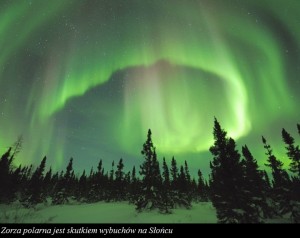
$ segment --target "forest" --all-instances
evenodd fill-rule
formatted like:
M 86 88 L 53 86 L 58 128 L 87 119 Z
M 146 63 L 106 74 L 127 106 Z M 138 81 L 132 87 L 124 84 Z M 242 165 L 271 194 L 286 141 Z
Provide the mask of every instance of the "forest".
M 106 171 L 100 159 L 96 170 L 92 169 L 88 172 L 84 170 L 80 176 L 75 175 L 73 167 L 73 158 L 71 158 L 65 170 L 61 171 L 52 171 L 51 166 L 46 170 L 47 157 L 44 157 L 37 168 L 32 165 L 23 165 L 15 166 L 14 159 L 22 148 L 22 139 L 20 139 L 1 156 L 0 163 L 0 203 L 7 204 L 18 201 L 26 208 L 33 207 L 40 203 L 49 202 L 54 205 L 65 204 L 75 200 L 80 203 L 94 203 L 100 201 L 111 202 L 124 201 L 134 205 L 136 210 L 140 212 L 147 210 L 156 210 L 161 213 L 170 214 L 173 209 L 180 207 L 190 209 L 193 202 L 204 202 L 211 201 L 216 210 L 218 221 L 222 223 L 263 223 L 264 219 L 278 217 L 288 214 L 293 222 L 300 223 L 300 150 L 293 137 L 285 129 L 281 130 L 283 145 L 286 149 L 286 154 L 290 162 L 288 170 L 284 168 L 283 162 L 275 156 L 270 145 L 265 137 L 262 137 L 262 145 L 265 150 L 266 157 L 265 161 L 268 171 L 260 168 L 247 145 L 242 146 L 241 152 L 237 150 L 235 140 L 229 137 L 215 117 L 213 132 L 214 144 L 209 148 L 212 158 L 209 162 L 211 171 L 208 178 L 204 178 L 199 168 L 197 179 L 191 177 L 187 161 L 180 165 L 173 156 L 171 164 L 167 164 L 166 159 L 159 160 L 152 138 L 152 133 L 149 128 L 146 140 L 142 146 L 141 154 L 144 158 L 143 162 L 139 167 L 133 166 L 132 171 L 124 171 L 124 162 L 122 158 L 116 163 L 113 161 L 110 169 Z M 297 131 L 300 137 L 300 124 L 297 124 Z

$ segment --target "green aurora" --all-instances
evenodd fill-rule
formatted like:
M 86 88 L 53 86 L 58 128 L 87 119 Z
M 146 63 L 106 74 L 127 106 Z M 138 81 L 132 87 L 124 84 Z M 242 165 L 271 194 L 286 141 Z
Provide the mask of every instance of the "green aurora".
M 86 169 L 95 166 L 101 157 L 108 167 L 112 161 L 123 157 L 127 166 L 141 164 L 140 150 L 148 129 L 152 130 L 155 144 L 160 158 L 166 156 L 169 160 L 173 155 L 181 162 L 187 159 L 193 170 L 201 168 L 207 173 L 210 156 L 208 149 L 213 143 L 212 129 L 214 115 L 240 146 L 246 143 L 262 166 L 265 159 L 260 137 L 263 133 L 279 158 L 287 162 L 281 137 L 281 128 L 285 127 L 299 141 L 296 133 L 296 125 L 300 120 L 299 106 L 300 96 L 300 1 L 294 0 L 202 0 L 197 1 L 119 0 L 52 1 L 32 0 L 1 0 L 0 8 L 0 152 L 4 152 L 22 133 L 24 139 L 23 148 L 17 159 L 17 163 L 39 163 L 44 154 L 48 156 L 48 163 L 55 169 L 64 168 L 70 157 L 75 157 L 75 168 Z

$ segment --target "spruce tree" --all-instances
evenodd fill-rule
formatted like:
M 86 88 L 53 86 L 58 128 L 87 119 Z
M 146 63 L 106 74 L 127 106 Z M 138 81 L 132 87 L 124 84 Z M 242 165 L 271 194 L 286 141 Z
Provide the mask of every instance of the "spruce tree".
M 117 169 L 115 173 L 116 179 L 114 180 L 119 181 L 123 181 L 124 177 L 124 173 L 123 169 L 124 169 L 123 159 L 121 158 L 119 161 L 118 166 L 117 164 Z
M 286 145 L 287 154 L 290 160 L 291 160 L 290 167 L 290 171 L 294 173 L 300 178 L 300 151 L 299 146 L 296 146 L 295 143 L 294 138 L 284 129 L 282 129 L 282 136 L 283 140 Z
M 213 160 L 210 164 L 211 170 L 211 198 L 213 205 L 216 209 L 219 222 L 224 223 L 229 223 L 252 222 L 247 220 L 249 214 L 245 217 L 245 211 L 249 204 L 244 195 L 244 186 L 243 169 L 240 160 L 240 155 L 236 149 L 235 143 L 233 139 L 227 137 L 227 132 L 222 129 L 216 118 L 215 117 L 213 134 L 214 138 L 214 145 L 209 149 L 213 156 Z
M 11 185 L 12 185 L 11 189 L 12 197 L 12 201 L 16 199 L 20 200 L 19 199 L 20 197 L 20 193 L 22 184 L 22 168 L 20 164 L 19 166 L 16 170 L 12 171 L 11 172 Z
M 255 219 L 263 216 L 268 216 L 270 210 L 266 202 L 265 185 L 265 181 L 263 180 L 264 172 L 260 171 L 257 162 L 254 158 L 247 146 L 246 145 L 242 147 L 242 152 L 244 159 L 242 160 L 242 164 L 244 168 L 245 190 L 246 191 L 245 195 L 249 200 L 252 205 L 247 208 L 252 211 L 247 214 L 255 214 L 258 215 L 253 218 Z M 253 222 L 259 222 L 257 219 L 257 221 L 253 220 Z
M 138 180 L 136 176 L 136 171 L 135 166 L 133 166 L 131 174 L 131 182 L 129 190 L 129 202 L 132 203 L 136 200 L 135 199 L 138 195 L 139 189 L 138 187 L 139 183 L 138 185 Z
M 87 178 L 85 173 L 85 169 L 80 177 L 78 184 L 77 195 L 77 199 L 79 202 L 83 202 L 87 201 L 87 196 L 86 196 L 88 191 L 86 190 L 88 190 L 87 186 L 88 186 L 87 182 Z
M 186 181 L 186 194 L 188 198 L 189 202 L 190 200 L 189 204 L 191 202 L 193 195 L 193 191 L 192 182 L 189 170 L 188 164 L 186 160 L 185 159 L 184 166 L 184 170 Z
M 67 184 L 70 180 L 71 180 L 73 168 L 73 158 L 70 158 L 69 163 L 68 163 L 64 177 L 64 178 Z
M 112 181 L 113 183 L 114 179 L 114 165 L 115 167 L 114 162 L 113 160 L 112 165 L 110 172 L 110 178 L 109 176 L 110 181 Z
M 9 148 L 6 153 L 3 154 L 0 160 L 0 203 L 7 203 L 11 202 L 12 199 L 10 198 L 12 197 L 11 190 L 11 178 L 10 174 L 11 168 L 11 163 L 10 159 L 11 157 L 11 148 Z
M 181 164 L 180 169 L 180 170 L 178 178 L 178 185 L 180 192 L 184 192 L 183 193 L 187 192 L 187 180 L 184 168 Z
M 265 153 L 268 157 L 267 162 L 265 165 L 271 169 L 272 177 L 273 177 L 272 184 L 272 191 L 271 193 L 273 198 L 277 204 L 275 208 L 278 214 L 283 214 L 289 211 L 290 209 L 290 181 L 289 177 L 287 173 L 283 168 L 283 163 L 279 160 L 277 159 L 273 153 L 271 146 L 269 145 L 264 137 L 262 137 L 262 142 L 263 142 L 266 153 Z
M 291 209 L 291 217 L 294 222 L 300 222 L 300 150 L 298 145 L 295 145 L 295 141 L 293 137 L 284 129 L 282 129 L 282 136 L 283 140 L 286 145 L 286 149 L 288 158 L 291 160 L 290 167 L 290 171 L 296 174 L 297 175 L 292 178 L 291 185 L 290 203 Z
M 172 157 L 171 164 L 171 170 L 170 168 L 171 178 L 172 179 L 171 182 L 172 190 L 174 191 L 178 189 L 178 172 L 177 163 L 174 157 Z
M 28 187 L 28 191 L 27 195 L 28 199 L 22 204 L 29 206 L 39 203 L 43 202 L 44 198 L 45 200 L 45 195 L 42 193 L 43 189 L 43 181 L 44 179 L 43 174 L 45 169 L 46 161 L 46 155 L 42 160 L 39 167 L 36 169 L 32 176 Z
M 12 157 L 14 157 L 18 154 L 19 154 L 22 148 L 23 140 L 23 136 L 19 136 L 16 142 L 13 144 L 12 149 Z
M 125 200 L 125 185 L 124 180 L 125 182 L 124 175 L 124 170 L 123 172 L 124 167 L 123 161 L 122 157 L 119 161 L 118 166 L 117 164 L 117 169 L 115 173 L 115 194 L 114 196 L 117 201 Z M 129 178 L 130 180 L 130 175 Z
M 165 158 L 163 158 L 163 174 L 162 172 L 163 181 L 162 190 L 163 188 L 162 197 L 162 198 L 160 210 L 164 213 L 171 213 L 171 209 L 172 209 L 174 205 L 173 202 L 171 195 L 171 189 L 170 176 L 169 169 L 166 162 Z
M 177 181 L 178 185 L 178 188 L 177 193 L 174 197 L 174 202 L 176 205 L 183 206 L 186 208 L 190 208 L 191 206 L 191 199 L 192 201 L 191 193 L 190 189 L 191 189 L 190 183 L 187 178 L 186 172 L 183 166 L 181 164 L 180 169 L 180 170 Z
M 130 199 L 130 195 L 131 183 L 131 173 L 129 170 L 124 176 L 123 185 L 124 197 L 123 195 L 122 200 L 127 201 Z
M 202 202 L 207 201 L 206 187 L 202 173 L 200 169 L 198 171 L 198 181 L 197 188 L 198 200 Z
M 279 160 L 277 159 L 273 153 L 271 146 L 269 145 L 264 137 L 262 137 L 262 141 L 266 150 L 266 154 L 268 157 L 266 166 L 270 167 L 272 174 L 273 179 L 272 184 L 273 188 L 280 187 L 284 186 L 283 187 L 287 186 L 289 182 L 289 178 L 287 173 L 286 172 L 283 168 L 283 163 Z
M 190 192 L 192 201 L 194 200 L 194 201 L 198 202 L 200 200 L 199 197 L 198 186 L 196 181 L 194 177 L 191 181 L 190 187 L 191 186 Z
M 165 158 L 163 158 L 163 174 L 162 172 L 163 179 L 163 183 L 164 187 L 169 188 L 170 186 L 170 178 L 169 171 Z
M 104 199 L 105 188 L 104 177 L 104 170 L 102 160 L 101 158 L 100 160 L 97 167 L 97 171 L 94 177 L 94 179 L 90 180 L 91 186 L 91 191 L 92 189 L 93 193 L 90 198 L 91 199 L 94 201 L 99 201 L 103 199 Z
M 264 186 L 264 191 L 266 191 L 268 193 L 271 189 L 271 184 L 268 174 L 264 169 L 263 172 Z
M 142 177 L 140 190 L 139 195 L 135 200 L 136 210 L 140 211 L 144 209 L 150 209 L 159 208 L 161 197 L 160 191 L 161 185 L 161 177 L 159 169 L 159 162 L 158 164 L 155 148 L 153 144 L 151 136 L 152 134 L 150 128 L 147 135 L 147 139 L 143 146 L 141 153 L 144 157 L 144 161 L 140 168 L 140 174 Z
M 44 178 L 43 182 L 44 186 L 43 188 L 43 192 L 46 197 L 51 195 L 52 193 L 53 186 L 52 181 L 52 169 L 50 166 L 50 168 L 47 172 Z
M 112 200 L 114 196 L 115 192 L 115 177 L 114 175 L 115 171 L 115 167 L 114 169 L 115 164 L 113 160 L 109 176 L 109 180 L 107 186 L 106 197 L 106 201 L 108 201 L 108 202 Z
M 64 176 L 64 180 L 63 185 L 65 189 L 66 194 L 65 195 L 67 200 L 71 196 L 74 191 L 75 183 L 75 179 L 73 167 L 73 158 L 70 158 L 69 162 L 67 166 L 65 175 Z
M 188 186 L 189 186 L 191 182 L 191 178 L 187 162 L 185 159 L 185 168 L 184 168 L 186 180 Z
M 69 202 L 69 198 L 70 198 L 72 192 L 74 192 L 74 188 L 73 187 L 75 184 L 73 180 L 73 175 L 72 177 L 73 171 L 73 158 L 70 158 L 69 162 L 66 168 L 66 172 L 61 171 L 60 175 L 58 177 L 56 185 L 56 190 L 52 199 L 52 203 L 55 205 L 62 204 Z

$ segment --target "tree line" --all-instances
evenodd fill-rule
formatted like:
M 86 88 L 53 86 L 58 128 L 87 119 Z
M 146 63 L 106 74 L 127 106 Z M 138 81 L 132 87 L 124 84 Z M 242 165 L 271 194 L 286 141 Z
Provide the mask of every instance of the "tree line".
M 56 172 L 52 171 L 51 167 L 46 171 L 47 156 L 43 158 L 39 166 L 34 169 L 33 165 L 14 167 L 12 162 L 22 147 L 22 139 L 18 140 L 0 159 L 0 203 L 11 203 L 17 200 L 27 207 L 32 207 L 39 203 L 50 202 L 54 205 L 72 202 L 85 203 L 92 203 L 100 201 L 112 202 L 117 201 L 127 201 L 135 206 L 137 211 L 157 209 L 163 213 L 171 213 L 173 208 L 182 207 L 190 209 L 193 202 L 202 202 L 211 201 L 217 212 L 218 221 L 222 223 L 262 223 L 264 219 L 278 217 L 288 214 L 294 222 L 300 222 L 300 150 L 294 139 L 286 130 L 282 128 L 282 138 L 285 145 L 287 156 L 291 162 L 289 166 L 290 174 L 285 170 L 281 161 L 274 155 L 271 147 L 267 142 L 266 138 L 262 137 L 262 141 L 267 157 L 265 165 L 269 167 L 271 179 L 265 170 L 261 170 L 246 144 L 242 148 L 241 153 L 237 150 L 235 140 L 229 137 L 215 117 L 213 131 L 214 143 L 209 149 L 213 157 L 210 163 L 211 172 L 207 181 L 199 168 L 197 179 L 191 177 L 187 161 L 179 166 L 174 156 L 168 166 L 165 157 L 160 165 L 152 139 L 152 134 L 149 128 L 147 138 L 142 147 L 141 155 L 145 159 L 137 172 L 135 165 L 131 171 L 124 171 L 124 162 L 122 157 L 117 164 L 113 161 L 110 170 L 105 170 L 100 159 L 96 171 L 92 168 L 88 173 L 84 170 L 80 176 L 75 175 L 72 157 L 64 171 Z M 296 125 L 300 136 L 300 124 Z

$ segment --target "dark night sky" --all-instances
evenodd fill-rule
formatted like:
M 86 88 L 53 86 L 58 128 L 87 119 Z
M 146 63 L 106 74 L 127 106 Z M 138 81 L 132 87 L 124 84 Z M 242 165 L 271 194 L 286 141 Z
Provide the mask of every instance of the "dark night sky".
M 101 157 L 108 170 L 112 160 L 124 159 L 128 169 L 142 161 L 140 153 L 148 128 L 152 129 L 154 142 L 160 159 L 164 156 L 169 160 L 173 154 L 181 164 L 187 159 L 192 170 L 202 168 L 206 174 L 211 156 L 207 151 L 213 142 L 212 131 L 214 115 L 237 142 L 239 147 L 246 143 L 259 162 L 263 165 L 265 158 L 260 138 L 263 133 L 279 158 L 287 162 L 281 137 L 281 128 L 285 127 L 296 138 L 296 124 L 300 122 L 299 104 L 300 98 L 300 1 L 292 0 L 281 1 L 273 0 L 203 0 L 199 1 L 117 0 L 87 0 L 83 1 L 59 0 L 44 1 L 40 0 L 1 0 L 0 8 L 0 152 L 4 151 L 22 134 L 24 139 L 23 149 L 16 160 L 17 164 L 39 163 L 44 154 L 48 156 L 48 163 L 55 169 L 64 168 L 71 155 L 75 160 L 75 168 L 82 170 L 95 166 Z

